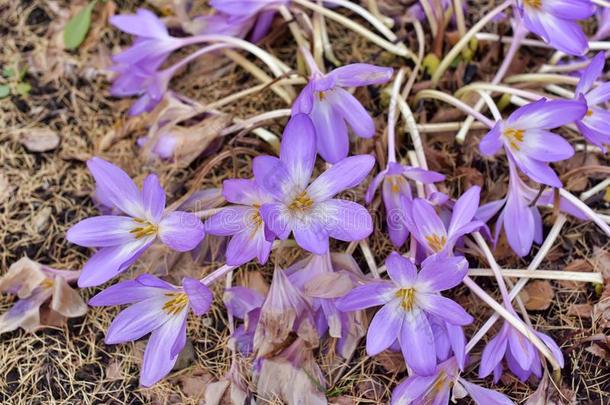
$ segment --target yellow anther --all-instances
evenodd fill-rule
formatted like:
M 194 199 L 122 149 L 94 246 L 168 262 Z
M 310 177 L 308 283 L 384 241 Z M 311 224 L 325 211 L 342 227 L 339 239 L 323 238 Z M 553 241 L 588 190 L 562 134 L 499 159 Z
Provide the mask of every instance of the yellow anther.
M 503 134 L 507 139 L 511 147 L 516 150 L 520 150 L 520 144 L 523 142 L 524 138 L 525 131 L 523 130 L 517 130 L 512 128 L 508 128 L 504 130 Z
M 165 296 L 169 298 L 165 303 L 161 309 L 169 315 L 175 315 L 179 313 L 187 306 L 188 302 L 188 297 L 186 293 L 166 293 Z
M 401 300 L 400 304 L 402 308 L 406 311 L 410 311 L 413 307 L 414 301 L 414 296 L 415 290 L 412 288 L 405 288 L 398 290 L 394 295 Z
M 525 5 L 536 9 L 540 9 L 542 6 L 542 0 L 525 0 Z
M 446 243 L 446 237 L 444 236 L 440 236 L 436 234 L 431 234 L 433 235 L 429 235 L 425 238 L 428 243 L 429 247 L 435 252 L 437 252 L 441 251 L 444 247 Z
M 593 115 L 593 111 L 594 110 L 590 109 L 586 112 L 586 116 L 591 117 Z
M 308 195 L 305 190 L 297 195 L 288 207 L 292 211 L 304 211 L 308 209 L 312 206 L 314 202 Z
M 134 222 L 140 225 L 132 229 L 130 233 L 134 234 L 135 238 L 138 239 L 143 237 L 152 235 L 156 234 L 158 229 L 156 225 L 154 225 L 147 221 L 138 218 L 134 218 Z
M 51 278 L 46 278 L 45 281 L 44 279 L 40 285 L 43 288 L 49 288 L 53 287 L 54 283 L 54 280 L 50 279 Z

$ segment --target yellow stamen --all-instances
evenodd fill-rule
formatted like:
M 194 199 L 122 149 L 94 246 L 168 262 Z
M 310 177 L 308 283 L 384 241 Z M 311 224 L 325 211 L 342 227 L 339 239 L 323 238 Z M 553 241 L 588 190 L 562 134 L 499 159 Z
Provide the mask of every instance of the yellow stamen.
M 525 5 L 536 9 L 540 9 L 542 6 L 542 0 L 525 0 Z
M 318 97 L 320 101 L 324 101 L 326 97 L 325 93 L 321 91 L 317 93 L 318 95 Z
M 50 279 L 51 278 L 46 278 L 45 281 L 44 279 L 40 285 L 43 288 L 49 288 L 53 287 L 54 283 L 54 280 Z
M 591 117 L 593 114 L 593 110 L 589 109 L 586 113 L 586 116 Z
M 129 232 L 134 234 L 135 238 L 139 239 L 143 237 L 153 235 L 157 233 L 158 227 L 145 220 L 137 218 L 134 218 L 134 222 L 142 225 L 137 227 L 136 227 Z
M 444 247 L 446 242 L 446 238 L 445 236 L 441 236 L 434 234 L 430 235 L 429 235 L 425 238 L 428 243 L 429 247 L 435 252 L 437 252 L 441 251 Z
M 188 297 L 186 293 L 166 293 L 165 296 L 170 299 L 163 305 L 162 310 L 169 315 L 175 315 L 181 312 L 185 308 L 188 303 Z
M 308 195 L 306 191 L 304 191 L 297 195 L 288 207 L 292 211 L 304 211 L 310 208 L 314 203 L 312 199 Z
M 522 143 L 524 139 L 524 130 L 517 130 L 512 128 L 508 128 L 504 130 L 503 134 L 507 139 L 511 147 L 512 148 L 518 151 L 520 150 L 520 143 Z
M 391 187 L 391 192 L 395 193 L 399 193 L 401 189 L 401 186 L 405 180 L 402 176 L 396 175 L 391 175 L 393 176 L 388 176 L 387 178 L 390 183 Z
M 410 311 L 413 307 L 414 301 L 414 296 L 415 290 L 412 288 L 405 288 L 398 290 L 394 295 L 401 300 L 400 306 L 406 311 Z

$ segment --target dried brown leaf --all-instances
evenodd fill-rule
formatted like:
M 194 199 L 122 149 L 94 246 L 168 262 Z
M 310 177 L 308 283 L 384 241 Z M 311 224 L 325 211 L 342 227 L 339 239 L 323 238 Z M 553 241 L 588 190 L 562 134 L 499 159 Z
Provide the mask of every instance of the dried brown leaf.
M 545 280 L 536 280 L 531 282 L 526 286 L 521 294 L 520 294 L 524 302 L 526 309 L 531 310 L 545 310 L 549 308 L 554 296 L 554 291 L 549 281 Z
M 19 142 L 25 146 L 30 152 L 46 152 L 55 149 L 59 145 L 60 139 L 59 135 L 54 131 L 48 128 L 32 128 L 23 131 L 19 137 Z

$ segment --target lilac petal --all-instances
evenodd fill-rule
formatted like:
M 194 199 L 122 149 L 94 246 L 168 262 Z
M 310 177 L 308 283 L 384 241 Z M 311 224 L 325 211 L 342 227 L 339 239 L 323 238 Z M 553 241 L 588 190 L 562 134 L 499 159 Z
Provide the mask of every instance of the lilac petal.
M 280 239 L 284 240 L 289 236 L 292 223 L 290 216 L 288 214 L 285 206 L 279 203 L 268 203 L 261 206 L 259 212 L 263 220 L 266 227 L 267 228 Z
M 153 275 L 147 273 L 139 275 L 135 280 L 142 285 L 148 287 L 152 287 L 160 289 L 175 291 L 177 290 L 176 286 L 165 281 Z
M 595 81 L 601 74 L 605 65 L 605 52 L 598 52 L 591 60 L 588 66 L 583 72 L 580 80 L 576 87 L 575 92 L 576 95 L 588 93 L 591 89 Z
M 561 181 L 555 172 L 549 167 L 547 163 L 533 159 L 526 155 L 522 154 L 516 154 L 512 156 L 519 167 L 527 176 L 536 181 L 558 189 L 562 187 Z
M 106 247 L 101 249 L 92 256 L 83 267 L 82 272 L 78 280 L 78 286 L 82 288 L 100 285 L 114 277 L 129 267 L 148 247 L 153 242 L 154 238 L 150 237 L 136 240 L 126 244 L 110 247 Z
M 308 194 L 314 201 L 319 202 L 327 200 L 337 194 L 347 189 L 355 187 L 361 183 L 371 170 L 375 163 L 375 159 L 370 155 L 356 155 L 344 159 L 335 164 L 319 176 L 307 189 Z
M 450 224 L 447 232 L 450 236 L 455 233 L 456 230 L 471 222 L 478 208 L 480 199 L 480 192 L 481 190 L 479 186 L 472 186 L 457 200 L 453 210 Z
M 385 170 L 376 175 L 373 180 L 370 184 L 365 195 L 365 201 L 368 205 L 369 204 L 371 203 L 377 190 L 381 184 L 381 183 L 384 179 L 386 174 Z
M 509 350 L 516 362 L 522 369 L 527 370 L 531 367 L 535 354 L 535 350 L 533 346 L 526 337 L 516 330 L 510 327 L 508 335 Z
M 464 370 L 466 359 L 465 345 L 466 345 L 464 332 L 461 326 L 452 324 L 448 322 L 445 322 L 445 326 L 447 330 L 447 334 L 449 338 L 450 344 L 460 370 Z
M 234 316 L 240 319 L 245 319 L 248 313 L 262 306 L 264 301 L 265 297 L 257 291 L 252 289 L 240 286 L 226 288 L 224 294 L 223 299 L 226 309 Z
M 459 381 L 477 405 L 514 405 L 514 402 L 504 395 L 496 391 L 481 387 L 477 385 L 460 378 Z
M 152 386 L 170 372 L 174 365 L 182 348 L 175 344 L 177 340 L 186 341 L 179 338 L 184 334 L 186 311 L 181 314 L 174 316 L 159 328 L 154 331 L 150 337 L 144 353 L 140 377 L 140 384 L 146 387 Z
M 558 18 L 542 12 L 541 18 L 550 41 L 548 41 L 550 45 L 561 51 L 571 55 L 583 56 L 589 48 L 587 38 L 578 23 L 573 21 Z
M 560 348 L 554 340 L 549 336 L 543 333 L 539 332 L 534 332 L 545 344 L 549 349 L 557 361 L 560 367 L 563 368 L 564 366 L 564 358 Z
M 158 223 L 161 219 L 166 201 L 165 193 L 161 185 L 157 176 L 152 174 L 147 176 L 143 183 L 142 192 L 143 207 L 147 214 L 147 218 L 154 223 Z
M 224 181 L 223 184 L 222 195 L 229 203 L 244 205 L 249 205 L 260 204 L 259 189 L 254 179 L 230 179 Z
M 258 18 L 256 18 L 256 22 L 249 36 L 249 42 L 257 43 L 263 39 L 270 29 L 276 14 L 276 11 L 272 9 L 272 10 L 263 11 L 258 14 Z
M 152 12 L 146 9 L 141 8 L 137 10 L 136 15 L 117 15 L 109 17 L 110 23 L 121 30 L 132 35 L 140 36 L 144 37 L 161 38 L 169 35 L 166 27 L 160 19 Z
M 589 104 L 594 105 L 600 104 L 606 102 L 610 99 L 610 82 L 606 82 L 594 88 L 586 95 L 586 99 Z
M 424 395 L 434 384 L 437 378 L 437 375 L 425 376 L 419 376 L 415 375 L 407 378 L 397 386 L 394 389 L 392 393 L 391 405 L 405 405 L 412 404 Z
M 310 115 L 315 127 L 318 151 L 321 157 L 326 161 L 333 164 L 347 157 L 349 149 L 348 129 L 344 120 L 329 101 L 325 100 L 319 100 L 314 96 L 313 106 Z
M 92 306 L 108 306 L 130 304 L 148 299 L 158 295 L 160 292 L 158 288 L 145 286 L 135 280 L 128 280 L 116 284 L 107 288 L 96 295 L 89 300 L 88 304 Z
M 539 211 L 537 207 L 531 207 L 530 210 L 531 211 L 534 222 L 534 241 L 539 244 L 541 244 L 543 240 L 543 223 L 542 218 Z
M 284 162 L 275 157 L 269 156 L 257 156 L 253 161 L 253 171 L 256 182 L 262 189 L 275 197 L 276 199 L 281 200 L 285 197 L 285 192 L 291 185 L 291 178 L 288 170 Z
M 366 208 L 355 202 L 341 199 L 331 199 L 319 205 L 319 209 L 323 212 L 324 226 L 327 230 L 330 237 L 343 241 L 352 241 L 361 240 L 369 236 L 373 230 L 372 218 Z
M 311 120 L 306 114 L 297 114 L 292 116 L 284 130 L 281 144 L 280 159 L 285 165 L 292 179 L 292 183 L 298 185 L 300 189 L 304 189 L 308 185 L 315 164 L 316 152 L 316 134 L 315 129 Z
M 345 90 L 341 88 L 335 88 L 335 89 L 327 93 L 327 98 L 332 105 L 334 110 L 338 112 L 357 136 L 365 138 L 371 138 L 375 133 L 375 126 L 374 121 L 362 105 L 355 97 Z
M 338 309 L 344 312 L 350 312 L 364 309 L 385 304 L 393 297 L 396 289 L 393 285 L 386 281 L 374 281 L 367 284 L 356 287 L 346 295 L 340 298 L 339 297 L 335 302 Z
M 386 177 L 383 183 L 382 194 L 386 212 L 386 219 L 389 235 L 392 242 L 396 247 L 402 246 L 405 242 L 409 233 L 409 229 L 407 226 L 407 211 L 410 207 L 412 200 L 412 194 L 410 186 L 406 180 L 402 175 L 392 175 Z
M 105 339 L 105 344 L 116 344 L 136 340 L 158 328 L 171 317 L 161 309 L 167 301 L 167 297 L 160 293 L 150 298 L 133 304 L 118 314 L 111 324 L 107 332 Z
M 507 328 L 504 326 L 497 335 L 488 342 L 483 351 L 479 369 L 479 377 L 483 378 L 489 375 L 501 361 L 506 351 L 508 342 L 507 337 Z
M 293 103 L 292 110 L 292 115 L 300 113 L 310 114 L 312 111 L 314 102 L 315 94 L 315 85 L 314 81 L 310 81 L 302 90 Z
M 429 312 L 446 321 L 455 325 L 469 325 L 474 319 L 461 306 L 452 300 L 440 295 L 430 294 L 417 294 L 416 304 L 425 311 Z
M 391 78 L 393 74 L 393 68 L 383 67 L 367 64 L 358 63 L 340 67 L 330 72 L 327 76 L 335 81 L 336 85 L 343 87 L 356 87 L 374 84 L 382 84 L 388 82 Z
M 210 0 L 210 6 L 220 12 L 233 16 L 250 16 L 256 14 L 260 11 L 266 6 L 268 2 L 264 1 L 224 0 Z
M 477 211 L 474 217 L 486 223 L 505 205 L 506 199 L 500 199 L 502 200 L 493 201 L 486 204 L 480 206 Z
M 497 151 L 501 148 L 502 144 L 501 138 L 502 130 L 502 122 L 497 122 L 493 128 L 482 138 L 479 144 L 479 148 L 481 152 L 484 156 L 491 156 L 497 153 Z
M 417 232 L 414 236 L 425 246 L 430 250 L 434 251 L 444 246 L 430 246 L 427 238 L 435 237 L 441 243 L 443 238 L 447 236 L 444 224 L 432 206 L 424 200 L 418 198 L 413 201 L 411 213 L 412 220 L 417 228 Z
M 424 184 L 431 184 L 436 182 L 440 182 L 445 180 L 445 175 L 436 172 L 414 167 L 405 167 L 403 173 L 407 178 L 420 182 Z
M 534 223 L 534 219 L 531 212 L 528 208 L 526 202 L 515 193 L 509 193 L 505 209 L 504 210 L 503 223 L 508 241 L 512 249 L 521 257 L 526 256 L 529 252 L 533 242 L 535 230 Z
M 366 342 L 366 351 L 369 356 L 373 356 L 378 354 L 392 345 L 399 335 L 403 324 L 404 314 L 399 305 L 399 300 L 393 300 L 384 305 L 375 315 L 372 320 L 368 330 Z
M 436 292 L 446 290 L 454 287 L 461 283 L 468 271 L 468 263 L 466 259 L 462 257 L 452 257 L 437 254 L 427 258 L 422 264 L 417 281 L 418 289 L 427 292 Z
M 198 280 L 187 277 L 182 280 L 182 285 L 184 290 L 188 296 L 189 300 L 189 304 L 196 315 L 200 316 L 207 312 L 209 309 L 213 300 L 213 295 L 208 286 L 202 283 Z
M 322 255 L 328 252 L 329 246 L 329 234 L 323 223 L 314 218 L 309 217 L 302 221 L 295 222 L 292 230 L 296 243 L 302 248 L 310 252 L 318 255 Z
M 435 372 L 436 366 L 436 353 L 434 343 L 434 337 L 429 323 L 424 313 L 420 310 L 416 308 L 407 313 L 400 332 L 399 340 L 403 355 L 407 363 L 417 375 L 431 375 Z
M 230 206 L 224 208 L 219 212 L 207 219 L 204 225 L 205 232 L 214 235 L 226 236 L 233 235 L 242 231 L 245 229 L 256 228 L 253 218 L 257 214 L 257 210 L 248 206 Z
M 592 16 L 595 12 L 595 7 L 590 0 L 555 0 L 551 1 L 542 2 L 542 9 L 543 11 L 554 15 L 560 18 L 570 20 L 577 20 L 586 19 Z
M 180 252 L 184 252 L 192 250 L 199 244 L 204 237 L 204 227 L 199 217 L 193 214 L 181 211 L 174 211 L 165 216 L 159 224 L 158 231 L 159 237 L 163 243 L 174 250 Z
M 235 234 L 228 243 L 226 253 L 226 260 L 228 265 L 238 266 L 248 262 L 256 257 L 263 263 L 267 260 L 272 244 L 273 243 L 266 240 L 263 226 L 257 228 L 245 229 Z
M 570 144 L 562 137 L 553 133 L 543 130 L 528 129 L 524 135 L 524 140 L 521 144 L 521 152 L 529 156 L 534 159 L 544 162 L 553 162 L 568 159 L 574 155 L 574 150 Z
M 116 166 L 98 157 L 93 157 L 87 161 L 87 165 L 92 174 L 95 179 L 98 192 L 102 194 L 123 212 L 133 217 L 139 218 L 143 218 L 144 212 L 141 195 L 137 187 L 131 178 L 122 170 Z
M 66 239 L 71 242 L 81 246 L 90 247 L 109 247 L 128 243 L 135 240 L 135 236 L 131 232 L 137 225 L 131 217 L 106 215 L 108 216 L 99 216 L 87 218 L 72 226 L 67 232 Z
M 408 288 L 412 287 L 415 283 L 418 277 L 416 267 L 409 259 L 402 256 L 396 252 L 392 252 L 386 260 L 386 266 L 388 274 L 394 283 L 398 285 L 399 287 Z
M 557 128 L 563 125 L 579 120 L 585 115 L 587 108 L 585 104 L 579 101 L 565 100 L 555 100 L 549 101 L 543 98 L 535 102 L 530 103 L 516 110 L 507 120 L 507 126 L 517 129 L 546 129 Z

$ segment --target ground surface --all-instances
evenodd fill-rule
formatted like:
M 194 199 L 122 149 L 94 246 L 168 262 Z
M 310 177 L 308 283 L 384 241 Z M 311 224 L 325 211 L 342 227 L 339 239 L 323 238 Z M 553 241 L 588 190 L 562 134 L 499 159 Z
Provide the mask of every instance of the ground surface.
M 110 56 L 129 40 L 105 23 L 108 13 L 133 11 L 139 4 L 134 1 L 107 3 L 97 8 L 90 36 L 78 52 L 66 53 L 61 48 L 61 30 L 72 7 L 78 8 L 80 2 L 0 0 L 0 66 L 27 66 L 26 81 L 32 85 L 28 95 L 0 99 L 0 175 L 9 185 L 9 193 L 0 200 L 0 270 L 5 273 L 9 265 L 24 255 L 59 269 L 79 269 L 90 253 L 64 241 L 65 231 L 74 223 L 97 212 L 90 198 L 92 183 L 83 161 L 96 154 L 116 162 L 140 181 L 150 170 L 159 173 L 172 201 L 191 188 L 194 173 L 207 172 L 200 187 L 219 187 L 223 178 L 248 175 L 251 157 L 272 150 L 252 134 L 240 134 L 237 139 L 224 139 L 185 169 L 144 159 L 134 141 L 146 133 L 147 120 L 125 118 L 131 101 L 114 99 L 108 95 L 109 77 L 103 70 L 109 66 Z M 0 403 L 5 404 L 76 404 L 201 403 L 204 386 L 228 371 L 230 353 L 227 347 L 226 314 L 218 307 L 209 317 L 189 320 L 189 335 L 192 345 L 178 371 L 151 389 L 138 388 L 138 364 L 145 342 L 113 346 L 103 344 L 103 335 L 117 309 L 92 309 L 83 317 L 70 320 L 68 324 L 27 334 L 20 330 L 0 336 Z M 591 305 L 599 304 L 602 288 L 588 285 L 550 282 L 552 296 L 541 310 L 529 311 L 535 327 L 553 336 L 562 348 L 567 361 L 561 377 L 562 392 L 572 403 L 595 404 L 610 403 L 610 372 L 608 368 L 607 321 L 603 315 L 591 317 Z M 451 133 L 425 137 L 431 168 L 447 175 L 445 191 L 455 196 L 472 184 L 483 185 L 486 202 L 503 194 L 507 175 L 503 158 L 492 161 L 482 159 L 475 147 L 482 133 L 473 131 L 463 146 L 455 145 Z M 328 393 L 332 403 L 387 403 L 392 386 L 405 375 L 399 360 L 388 355 L 367 359 L 362 346 L 339 380 L 333 381 L 328 359 L 320 355 L 319 362 L 332 383 Z M 608 242 L 594 225 L 570 220 L 540 268 L 600 271 L 608 264 Z M 255 84 L 255 80 L 230 62 L 220 62 L 221 74 L 206 72 L 206 64 L 197 64 L 171 84 L 174 89 L 204 104 Z M 363 62 L 399 66 L 401 62 L 333 23 L 328 26 L 336 55 L 342 63 Z M 468 68 L 463 62 L 441 87 L 450 93 L 463 83 L 466 70 L 470 81 L 489 79 L 502 58 L 497 45 L 483 45 Z M 357 95 L 376 118 L 378 133 L 374 140 L 357 143 L 357 152 L 383 151 L 383 135 L 387 99 L 372 89 L 358 89 Z M 248 117 L 263 111 L 285 107 L 282 101 L 269 90 L 227 106 L 224 111 L 239 117 Z M 43 153 L 31 153 L 19 141 L 21 134 L 36 128 L 50 129 L 60 135 L 61 143 L 56 149 Z M 414 106 L 419 123 L 463 119 L 455 110 L 431 102 Z M 296 51 L 286 26 L 279 24 L 275 29 L 273 46 L 263 45 L 293 67 Z M 538 383 L 524 384 L 508 376 L 503 381 L 503 391 L 520 402 L 529 396 Z M 492 313 L 463 288 L 454 295 L 480 322 Z M 221 263 L 196 265 L 186 256 L 171 268 L 173 278 L 183 274 L 200 275 Z M 608 164 L 600 155 L 578 153 L 568 164 L 556 168 L 561 174 L 581 165 Z M 523 50 L 515 73 L 531 68 L 549 55 L 541 51 Z M 499 247 L 496 255 L 505 268 L 525 268 L 529 258 L 517 260 L 503 243 Z M 369 242 L 379 264 L 391 250 L 391 244 L 380 231 Z M 568 185 L 576 193 L 594 186 L 601 177 L 584 176 Z M 162 261 L 147 257 L 124 278 L 170 260 L 162 255 Z M 413 50 L 417 48 L 414 33 L 403 28 L 399 33 Z M 601 193 L 588 201 L 597 209 L 609 211 Z M 468 25 L 493 2 L 476 2 L 482 4 L 468 16 Z M 259 272 L 269 279 L 271 267 L 248 266 L 242 272 Z M 15 300 L 5 294 L 0 298 L 0 311 L 5 311 Z M 492 25 L 488 31 L 503 33 L 508 29 L 505 25 Z M 404 153 L 409 146 L 401 131 L 399 142 Z M 545 225 L 552 225 L 555 215 L 546 211 Z M 284 121 L 267 127 L 279 134 Z M 354 255 L 365 270 L 366 266 L 359 249 Z M 476 348 L 472 357 L 476 365 L 482 348 Z M 471 366 L 466 376 L 476 379 L 476 370 Z M 482 285 L 492 292 L 494 284 L 481 280 Z M 290 257 L 274 258 L 276 262 L 288 264 Z M 422 76 L 415 87 L 424 88 L 426 77 Z M 98 290 L 82 291 L 86 298 Z M 531 297 L 543 294 L 532 288 Z M 470 256 L 473 267 L 478 257 Z

